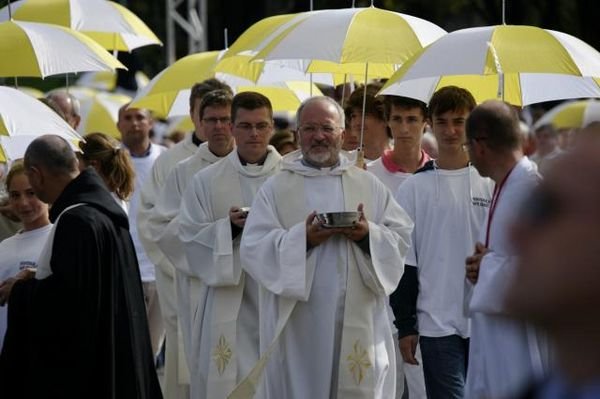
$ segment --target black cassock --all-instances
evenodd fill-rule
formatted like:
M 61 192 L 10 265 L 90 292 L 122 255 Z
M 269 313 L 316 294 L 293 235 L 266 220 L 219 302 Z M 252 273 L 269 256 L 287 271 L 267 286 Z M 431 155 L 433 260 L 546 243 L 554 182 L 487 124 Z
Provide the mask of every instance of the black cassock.
M 127 216 L 105 187 L 101 179 L 90 167 L 68 184 L 51 209 L 50 218 L 53 223 L 64 209 L 78 203 L 86 204 L 66 211 L 60 218 L 55 234 L 50 264 L 53 274 L 42 280 L 32 280 L 15 283 L 9 299 L 8 327 L 0 360 L 0 398 L 18 398 L 106 398 L 141 399 L 162 397 L 155 370 L 148 329 L 139 270 L 133 244 L 129 233 Z

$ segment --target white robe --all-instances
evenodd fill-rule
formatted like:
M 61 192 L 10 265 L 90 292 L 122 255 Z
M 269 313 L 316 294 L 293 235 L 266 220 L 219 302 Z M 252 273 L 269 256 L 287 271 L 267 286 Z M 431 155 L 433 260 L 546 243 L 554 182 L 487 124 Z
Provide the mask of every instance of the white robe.
M 198 305 L 203 309 L 206 292 L 206 287 L 198 278 L 190 273 L 183 247 L 179 239 L 179 214 L 183 193 L 196 173 L 222 159 L 211 152 L 208 147 L 208 143 L 203 143 L 198 148 L 194 155 L 176 164 L 171 170 L 155 200 L 156 204 L 147 221 L 147 236 L 159 249 L 174 272 L 177 290 L 176 294 L 176 306 L 183 348 L 189 371 L 192 375 L 197 374 L 197 355 L 198 339 L 193 334 L 194 316 L 197 312 Z M 192 395 L 196 389 L 196 380 L 189 380 Z
M 477 399 L 481 398 L 496 399 L 515 397 L 533 378 L 541 377 L 545 367 L 543 356 L 546 343 L 541 340 L 531 325 L 508 318 L 504 311 L 504 295 L 511 280 L 518 260 L 515 249 L 510 241 L 509 231 L 517 216 L 521 205 L 531 191 L 541 181 L 534 163 L 524 157 L 514 168 L 500 192 L 490 228 L 488 247 L 489 251 L 482 259 L 477 283 L 475 284 L 470 304 L 471 318 L 471 335 L 468 372 L 466 386 L 466 398 Z M 481 242 L 485 242 L 486 225 L 483 230 Z
M 198 308 L 192 330 L 200 332 L 196 338 L 200 349 L 194 353 L 198 362 L 198 374 L 190 377 L 199 380 L 200 391 L 194 393 L 195 398 L 225 398 L 258 360 L 258 289 L 255 282 L 242 271 L 239 259 L 239 245 L 241 234 L 233 240 L 229 211 L 232 206 L 243 207 L 250 206 L 257 191 L 267 178 L 279 171 L 280 156 L 273 147 L 269 147 L 267 157 L 263 165 L 242 165 L 236 151 L 229 154 L 226 158 L 196 174 L 183 196 L 179 218 L 179 237 L 183 244 L 190 272 L 208 286 L 204 309 Z M 220 348 L 220 356 L 216 355 Z
M 151 230 L 149 226 L 150 217 L 155 208 L 156 202 L 168 175 L 177 163 L 193 155 L 199 148 L 193 144 L 191 134 L 172 148 L 162 153 L 154 163 L 150 174 L 143 185 L 140 194 L 137 222 L 139 238 L 145 250 L 147 255 L 156 267 L 157 290 L 162 314 L 167 332 L 164 393 L 167 398 L 182 399 L 188 396 L 186 385 L 189 384 L 189 373 L 183 358 L 184 353 L 179 335 L 177 308 L 177 299 L 173 266 L 158 247 L 149 234 Z
M 404 257 L 410 242 L 412 222 L 382 183 L 373 176 L 355 167 L 343 156 L 339 166 L 320 170 L 303 166 L 299 152 L 286 155 L 282 168 L 286 171 L 268 180 L 256 196 L 242 237 L 241 254 L 244 269 L 262 286 L 260 293 L 260 337 L 261 351 L 265 351 L 274 338 L 275 330 L 282 304 L 291 300 L 297 301 L 267 367 L 263 386 L 259 388 L 260 397 L 293 399 L 346 398 L 392 398 L 395 393 L 395 368 L 394 343 L 387 313 L 387 297 L 396 287 L 403 273 Z M 338 391 L 340 376 L 350 373 L 350 358 L 344 355 L 342 331 L 346 331 L 345 316 L 350 309 L 345 309 L 346 300 L 357 295 L 348 291 L 349 263 L 358 264 L 362 288 L 361 294 L 366 293 L 370 305 L 366 325 L 351 326 L 358 330 L 371 330 L 373 346 L 366 348 L 363 366 L 353 369 L 356 373 L 360 368 L 358 386 L 363 375 L 371 375 L 371 385 L 368 391 L 350 395 Z M 306 251 L 306 217 L 314 210 L 321 212 L 356 210 L 357 204 L 347 205 L 343 194 L 354 189 L 354 194 L 370 205 L 369 226 L 369 243 L 371 256 L 366 255 L 344 237 L 334 236 L 316 248 Z M 342 187 L 343 175 L 358 175 L 367 187 Z M 300 184 L 290 187 L 291 178 L 299 179 Z M 298 216 L 285 221 L 292 213 Z

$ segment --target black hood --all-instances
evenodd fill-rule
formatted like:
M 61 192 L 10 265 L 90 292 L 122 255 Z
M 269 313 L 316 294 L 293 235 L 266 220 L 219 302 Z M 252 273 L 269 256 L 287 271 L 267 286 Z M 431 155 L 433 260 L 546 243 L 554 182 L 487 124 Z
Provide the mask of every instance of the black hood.
M 129 225 L 128 218 L 123 209 L 108 190 L 100 177 L 93 168 L 88 167 L 69 183 L 52 206 L 49 213 L 50 221 L 54 223 L 62 211 L 69 206 L 79 203 L 84 203 L 97 209 L 101 212 L 105 214 L 118 225 L 128 229 Z

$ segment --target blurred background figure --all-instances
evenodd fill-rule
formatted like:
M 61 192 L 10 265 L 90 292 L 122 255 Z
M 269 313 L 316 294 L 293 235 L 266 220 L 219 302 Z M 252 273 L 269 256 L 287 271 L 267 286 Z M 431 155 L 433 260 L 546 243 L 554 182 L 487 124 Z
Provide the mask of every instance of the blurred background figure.
M 156 288 L 156 279 L 155 266 L 146 253 L 139 237 L 137 226 L 137 218 L 140 201 L 140 194 L 142 186 L 150 175 L 155 160 L 167 149 L 150 141 L 150 132 L 155 122 L 149 110 L 129 107 L 129 104 L 125 104 L 119 109 L 117 126 L 120 132 L 124 149 L 129 151 L 135 173 L 134 191 L 131 198 L 128 216 L 129 220 L 129 229 L 134 245 L 139 264 L 146 307 L 153 353 L 157 356 L 165 336 L 165 331 Z
M 535 139 L 532 134 L 531 129 L 528 124 L 520 120 L 519 125 L 519 131 L 521 135 L 521 142 L 522 150 L 524 155 L 530 157 L 535 151 Z
M 135 174 L 130 157 L 126 150 L 120 148 L 120 143 L 115 139 L 103 133 L 89 133 L 84 137 L 85 141 L 79 141 L 79 147 L 83 152 L 78 154 L 80 172 L 89 166 L 93 167 L 105 183 L 107 187 L 117 202 L 122 206 L 127 214 L 129 206 L 128 202 L 134 190 L 135 178 Z
M 421 148 L 428 154 L 430 158 L 436 159 L 439 155 L 438 150 L 438 143 L 429 126 L 426 126 L 425 131 L 422 137 L 421 142 Z
M 61 89 L 57 89 L 52 91 L 51 91 L 46 95 L 46 99 L 53 103 L 62 111 L 62 115 L 69 125 L 76 131 L 81 121 L 80 101 L 73 95 Z
M 292 132 L 285 130 L 281 130 L 275 133 L 274 133 L 270 140 L 269 144 L 276 148 L 280 155 L 284 155 L 288 153 L 292 152 L 298 149 L 298 146 L 294 135 Z
M 391 148 L 391 143 L 392 137 L 385 114 L 385 96 L 375 96 L 382 86 L 380 83 L 369 83 L 367 87 L 365 109 L 363 147 L 364 155 L 366 162 L 376 160 L 387 150 Z M 356 150 L 360 144 L 360 140 L 364 92 L 364 86 L 359 86 L 350 96 L 344 107 L 346 119 L 346 129 L 342 149 L 348 151 Z
M 15 280 L 15 276 L 24 270 L 37 268 L 38 259 L 52 226 L 49 220 L 48 205 L 39 200 L 33 190 L 26 175 L 23 163 L 19 161 L 13 164 L 7 176 L 6 185 L 9 196 L 8 205 L 14 214 L 23 225 L 23 229 L 13 236 L 5 239 L 0 244 L 0 306 L 0 352 L 7 325 L 6 321 L 7 311 L 6 303 L 10 289 Z
M 544 175 L 548 164 L 553 159 L 562 153 L 559 144 L 559 135 L 557 130 L 550 124 L 539 126 L 535 131 L 535 141 L 536 151 L 531 155 L 530 159 L 536 163 L 541 174 Z
M 524 398 L 600 398 L 600 319 L 596 316 L 600 303 L 600 269 L 598 265 L 600 257 L 600 143 L 600 125 L 585 128 L 581 140 L 574 149 L 551 165 L 544 180 L 528 201 L 514 230 L 513 239 L 521 257 L 507 295 L 507 307 L 517 316 L 537 325 L 546 331 L 554 346 L 557 362 L 548 379 L 532 386 Z

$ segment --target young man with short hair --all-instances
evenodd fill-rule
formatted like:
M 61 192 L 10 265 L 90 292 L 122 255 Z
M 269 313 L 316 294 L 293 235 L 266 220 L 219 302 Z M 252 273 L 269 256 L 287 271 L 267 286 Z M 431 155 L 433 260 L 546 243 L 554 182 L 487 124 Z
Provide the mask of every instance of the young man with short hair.
M 465 279 L 464 258 L 471 253 L 486 215 L 492 192 L 491 180 L 482 178 L 470 164 L 467 154 L 462 147 L 465 142 L 465 122 L 470 112 L 476 105 L 473 97 L 467 90 L 453 86 L 439 89 L 431 98 L 429 106 L 431 127 L 439 145 L 439 158 L 426 164 L 398 188 L 395 198 L 411 217 L 415 224 L 412 237 L 412 246 L 406 259 L 405 272 L 392 301 L 398 329 L 402 356 L 407 363 L 417 364 L 415 357 L 416 345 L 420 342 L 427 395 L 431 398 L 462 398 L 467 369 L 470 326 L 465 304 L 469 289 Z

